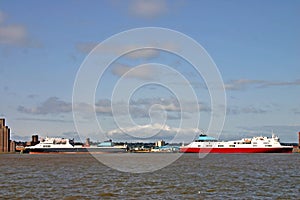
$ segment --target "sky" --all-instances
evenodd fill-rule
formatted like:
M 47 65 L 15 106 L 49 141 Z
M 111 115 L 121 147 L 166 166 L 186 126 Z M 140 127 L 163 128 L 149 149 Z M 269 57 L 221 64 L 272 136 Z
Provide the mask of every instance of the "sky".
M 117 34 L 133 29 L 148 27 L 156 27 L 181 33 L 201 45 L 216 65 L 226 92 L 226 113 L 223 130 L 217 136 L 223 139 L 235 139 L 260 135 L 271 136 L 272 132 L 278 135 L 282 142 L 297 142 L 297 133 L 300 129 L 300 25 L 300 2 L 295 0 L 242 1 L 238 0 L 188 1 L 177 0 L 169 1 L 118 0 L 106 1 L 87 1 L 79 0 L 45 1 L 29 0 L 23 3 L 13 0 L 0 0 L 0 117 L 5 117 L 7 125 L 11 128 L 11 138 L 17 140 L 27 140 L 34 134 L 72 138 L 78 135 L 82 138 L 89 137 L 93 140 L 101 140 L 109 138 L 118 141 L 154 141 L 158 139 L 169 141 L 184 141 L 189 136 L 193 137 L 203 131 L 207 132 L 212 117 L 219 113 L 212 114 L 212 91 L 208 90 L 206 79 L 194 69 L 192 64 L 174 53 L 157 49 L 148 49 L 130 52 L 115 59 L 107 69 L 95 86 L 93 106 L 86 102 L 74 102 L 74 89 L 79 73 L 93 48 Z M 143 40 L 158 44 L 173 51 L 184 49 L 184 44 L 173 38 L 166 38 L 165 43 L 150 35 L 136 35 L 136 41 Z M 140 44 L 123 41 L 111 44 L 98 52 L 103 59 L 107 54 L 118 55 L 122 46 L 133 47 Z M 190 87 L 197 98 L 196 102 L 191 100 L 187 93 Z M 78 119 L 73 118 L 74 109 L 82 114 Z M 133 92 L 126 90 L 132 85 L 139 85 Z M 186 50 L 196 58 L 201 55 L 191 50 Z M 92 79 L 85 77 L 87 90 Z M 96 127 L 93 112 L 98 125 L 102 128 Z M 141 85 L 146 82 L 155 84 Z M 91 77 L 99 72 L 91 73 Z M 122 88 L 115 91 L 116 86 Z M 188 80 L 188 85 L 182 80 Z

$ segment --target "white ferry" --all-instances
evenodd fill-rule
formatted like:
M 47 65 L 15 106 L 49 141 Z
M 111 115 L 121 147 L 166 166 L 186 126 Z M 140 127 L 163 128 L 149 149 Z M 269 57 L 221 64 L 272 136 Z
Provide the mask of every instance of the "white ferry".
M 280 144 L 279 137 L 272 134 L 272 138 L 260 136 L 251 138 L 244 138 L 240 140 L 230 141 L 219 141 L 216 139 L 203 134 L 201 134 L 198 139 L 189 144 L 190 145 L 180 147 L 180 152 L 189 153 L 292 153 L 293 146 L 284 146 Z
M 92 145 L 76 144 L 73 140 L 62 138 L 53 138 L 46 137 L 46 138 L 41 140 L 40 143 L 36 144 L 37 145 L 25 147 L 25 151 L 29 152 L 31 154 L 52 153 L 115 153 L 126 152 L 127 150 L 127 145 L 115 145 L 111 140 L 100 143 L 97 145 Z

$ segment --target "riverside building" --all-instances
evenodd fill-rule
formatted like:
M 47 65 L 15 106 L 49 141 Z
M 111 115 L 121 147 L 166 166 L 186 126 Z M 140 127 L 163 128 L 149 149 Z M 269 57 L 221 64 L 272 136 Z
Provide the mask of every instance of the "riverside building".
M 6 119 L 2 118 L 0 120 L 0 153 L 13 152 L 15 151 L 15 142 L 10 140 L 10 129 L 9 127 L 5 125 L 5 120 Z

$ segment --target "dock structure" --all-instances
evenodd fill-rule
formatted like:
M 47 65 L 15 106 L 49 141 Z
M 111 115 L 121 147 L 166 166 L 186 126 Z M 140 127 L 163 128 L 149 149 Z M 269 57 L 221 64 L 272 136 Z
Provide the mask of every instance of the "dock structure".
M 298 143 L 294 143 L 290 145 L 293 145 L 293 153 L 300 153 L 300 132 L 298 132 Z
M 300 150 L 300 132 L 298 132 L 298 146 Z
M 300 153 L 300 132 L 298 132 L 298 151 L 296 152 Z

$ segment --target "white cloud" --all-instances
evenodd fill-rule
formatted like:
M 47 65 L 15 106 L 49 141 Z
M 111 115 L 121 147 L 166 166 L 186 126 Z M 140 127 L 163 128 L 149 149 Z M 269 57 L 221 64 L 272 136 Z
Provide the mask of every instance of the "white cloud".
M 101 44 L 101 48 L 102 49 L 98 48 L 94 50 L 98 53 L 118 56 L 126 52 L 130 52 L 124 55 L 122 55 L 126 58 L 134 60 L 139 59 L 150 59 L 155 58 L 159 56 L 161 50 L 154 48 L 150 48 L 158 46 L 154 42 L 153 44 L 149 44 L 148 47 L 136 50 L 139 46 L 132 44 Z M 75 45 L 76 50 L 81 53 L 87 54 L 91 52 L 100 42 L 80 42 Z M 164 43 L 166 44 L 161 44 L 159 45 L 163 47 L 163 49 L 170 51 L 177 51 L 180 49 L 179 48 L 176 44 L 172 43 Z
M 158 57 L 160 52 L 158 51 L 160 50 L 150 49 L 141 49 L 143 50 L 139 50 L 129 53 L 130 54 L 126 54 L 126 57 L 133 59 L 146 59 Z
M 183 101 L 181 100 L 180 102 L 174 98 L 162 99 L 164 98 L 143 98 L 134 101 L 133 99 L 130 103 L 133 105 L 138 106 L 142 106 L 146 108 L 150 108 L 153 105 L 160 105 L 159 107 L 164 110 L 166 111 L 173 112 L 180 112 L 180 111 L 184 112 L 193 113 L 198 111 L 198 107 L 200 110 L 200 111 L 204 111 L 208 112 L 211 110 L 210 107 L 202 103 L 198 103 Z M 190 105 L 183 108 L 180 107 L 180 103 L 183 104 Z
M 181 138 L 182 139 L 193 138 L 198 135 L 202 132 L 200 129 L 196 128 L 182 128 L 172 127 L 165 124 L 162 124 L 157 123 L 153 124 L 150 124 L 137 126 L 127 127 L 121 129 L 119 128 L 108 131 L 107 136 L 110 138 L 123 139 L 127 139 L 131 141 L 148 141 L 148 140 L 153 142 L 153 141 L 162 139 L 170 141 L 171 140 L 175 137 L 180 138 L 180 142 L 182 142 Z
M 73 120 L 65 119 L 61 119 L 45 118 L 41 118 L 40 116 L 35 118 L 34 117 L 30 118 L 26 117 L 16 118 L 16 120 L 23 121 L 30 121 L 43 122 L 47 122 L 62 123 L 73 123 Z
M 8 25 L 4 26 L 0 26 L 0 43 L 4 44 L 23 45 L 26 43 L 27 39 L 27 31 L 25 27 L 20 25 Z
M 40 47 L 41 45 L 39 42 L 31 40 L 28 36 L 28 32 L 26 27 L 24 25 L 14 24 L 5 24 L 6 14 L 0 11 L 0 44 L 18 46 L 36 47 Z
M 76 44 L 75 48 L 79 51 L 79 52 L 87 54 L 91 52 L 91 50 L 92 50 L 99 44 L 96 42 L 83 42 Z
M 265 109 L 259 108 L 252 106 L 245 107 L 241 108 L 239 108 L 235 106 L 233 107 L 227 107 L 227 109 L 226 113 L 229 114 L 237 115 L 238 114 L 264 114 L 270 112 L 270 111 Z
M 244 89 L 248 86 L 251 85 L 264 84 L 265 82 L 266 81 L 258 80 L 241 79 L 237 79 L 239 80 L 235 80 L 229 81 L 229 82 L 225 84 L 225 89 L 228 90 L 239 90 Z
M 261 85 L 261 87 L 276 86 L 295 86 L 300 85 L 300 80 L 298 79 L 299 80 L 289 81 L 278 81 L 266 82 L 265 84 Z
M 151 18 L 158 17 L 162 15 L 167 13 L 168 11 L 167 5 L 166 1 L 162 0 L 132 0 L 130 4 L 129 5 L 129 10 L 130 14 L 131 14 L 138 17 L 147 18 Z
M 125 115 L 129 114 L 131 117 L 136 118 L 147 118 L 154 117 L 161 117 L 160 115 L 162 111 L 166 111 L 168 115 L 168 119 L 179 119 L 182 118 L 180 114 L 181 110 L 177 101 L 176 103 L 175 100 L 171 99 L 161 100 L 157 98 L 150 98 L 148 99 L 140 99 L 136 101 L 130 101 L 129 105 L 124 102 L 120 102 L 114 103 L 114 112 L 115 110 L 114 115 Z M 96 103 L 96 107 L 95 107 L 97 114 L 104 115 L 108 115 L 112 116 L 113 115 L 112 111 L 111 102 L 110 100 L 100 100 Z M 153 109 L 153 105 L 158 106 L 154 108 Z M 158 114 L 158 116 L 155 116 L 155 114 Z M 129 108 L 129 112 L 128 114 L 128 110 Z
M 225 89 L 228 90 L 240 90 L 247 89 L 248 87 L 263 88 L 275 86 L 296 86 L 300 85 L 300 80 L 288 81 L 273 81 L 259 80 L 243 79 L 239 79 L 237 80 L 232 80 L 225 84 Z
M 119 63 L 115 63 L 117 64 L 114 64 L 112 71 L 113 74 L 118 76 L 121 77 L 125 75 L 126 73 L 126 78 L 135 78 L 145 80 L 151 80 L 155 75 L 157 73 L 153 68 L 149 67 L 144 67 L 134 68 L 124 64 Z

